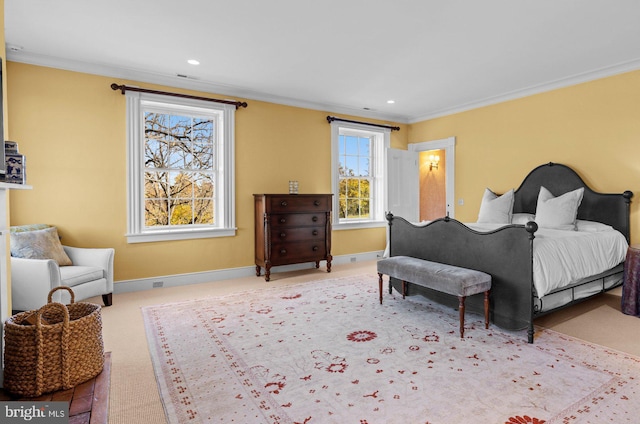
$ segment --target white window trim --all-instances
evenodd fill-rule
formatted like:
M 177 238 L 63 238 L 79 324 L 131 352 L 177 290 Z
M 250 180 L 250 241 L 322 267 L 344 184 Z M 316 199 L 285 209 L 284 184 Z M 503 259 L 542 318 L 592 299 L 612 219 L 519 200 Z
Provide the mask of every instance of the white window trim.
M 235 106 L 223 104 L 215 105 L 205 101 L 127 91 L 125 94 L 127 111 L 127 203 L 128 214 L 126 238 L 128 243 L 135 243 L 234 236 L 237 229 L 235 225 L 235 153 L 234 140 Z M 224 200 L 221 207 L 216 206 L 216 212 L 222 214 L 223 228 L 219 227 L 170 228 L 152 229 L 145 228 L 144 221 L 144 207 L 143 203 L 144 145 L 143 111 L 141 105 L 144 100 L 167 103 L 173 105 L 223 110 L 224 114 L 222 143 L 225 147 L 221 165 L 224 178 L 220 188 Z
M 386 149 L 390 146 L 390 129 L 382 128 L 374 128 L 370 126 L 362 124 L 332 121 L 331 126 L 332 160 L 332 191 L 333 195 L 332 230 L 342 230 L 386 227 L 387 223 L 385 216 L 385 207 L 387 200 L 386 168 L 385 153 Z M 374 157 L 374 178 L 375 182 L 372 190 L 375 206 L 372 210 L 373 215 L 372 219 L 362 220 L 354 220 L 344 223 L 340 223 L 339 214 L 339 178 L 338 174 L 339 164 L 339 132 L 340 128 L 346 128 L 351 130 L 362 131 L 368 133 L 378 133 L 382 135 L 382 139 L 380 143 L 376 143 Z

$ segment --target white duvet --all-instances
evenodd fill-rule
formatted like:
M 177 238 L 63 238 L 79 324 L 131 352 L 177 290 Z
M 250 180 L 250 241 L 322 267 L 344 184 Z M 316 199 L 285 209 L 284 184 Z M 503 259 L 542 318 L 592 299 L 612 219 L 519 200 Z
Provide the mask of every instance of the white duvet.
M 583 278 L 598 274 L 615 266 L 625 260 L 628 244 L 624 236 L 619 232 L 610 227 L 606 229 L 600 223 L 598 228 L 584 224 L 586 230 L 574 231 L 560 230 L 540 228 L 535 234 L 533 252 L 533 274 L 534 284 L 539 298 L 555 290 L 566 286 Z M 488 231 L 501 227 L 501 225 L 472 223 L 466 225 L 478 231 Z

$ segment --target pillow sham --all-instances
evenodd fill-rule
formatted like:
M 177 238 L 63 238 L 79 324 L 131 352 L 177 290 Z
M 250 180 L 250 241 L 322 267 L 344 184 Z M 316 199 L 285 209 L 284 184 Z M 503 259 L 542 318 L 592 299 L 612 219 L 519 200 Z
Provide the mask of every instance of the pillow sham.
M 482 200 L 477 221 L 479 223 L 486 223 L 509 224 L 511 223 L 514 199 L 514 190 L 512 189 L 500 196 L 497 195 L 486 187 Z
M 543 186 L 541 186 L 537 202 L 535 220 L 539 227 L 544 228 L 568 230 L 576 230 L 576 221 L 578 208 L 582 200 L 584 192 L 584 188 L 580 188 L 556 197 Z
M 50 227 L 45 229 L 39 230 L 10 233 L 10 248 L 11 256 L 19 258 L 34 259 L 53 259 L 61 266 L 72 265 L 72 262 L 64 250 L 58 236 L 57 227 Z
M 524 225 L 531 221 L 535 221 L 535 215 L 526 213 L 516 213 L 512 215 L 512 222 L 510 223 L 517 225 Z

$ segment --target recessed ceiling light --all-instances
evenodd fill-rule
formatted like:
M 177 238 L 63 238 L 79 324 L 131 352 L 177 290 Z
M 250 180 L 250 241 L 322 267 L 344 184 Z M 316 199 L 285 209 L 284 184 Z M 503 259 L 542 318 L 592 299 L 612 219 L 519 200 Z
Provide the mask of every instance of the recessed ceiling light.
M 389 104 L 393 104 L 396 102 L 393 100 L 387 100 L 387 103 Z
M 201 63 L 197 60 L 193 59 L 189 59 L 187 62 L 192 65 L 198 65 Z

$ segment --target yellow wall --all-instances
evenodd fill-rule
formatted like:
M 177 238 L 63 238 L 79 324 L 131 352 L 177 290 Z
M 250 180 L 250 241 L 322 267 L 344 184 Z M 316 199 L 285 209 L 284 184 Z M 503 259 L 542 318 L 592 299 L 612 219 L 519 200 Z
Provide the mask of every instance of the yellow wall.
M 330 126 L 326 120 L 327 112 L 317 111 L 248 100 L 249 107 L 236 112 L 236 237 L 167 242 L 126 244 L 126 98 L 109 87 L 112 82 L 213 97 L 217 96 L 142 83 L 11 62 L 8 66 L 10 139 L 18 142 L 20 152 L 26 155 L 27 182 L 34 187 L 31 191 L 11 192 L 11 225 L 43 222 L 58 225 L 65 244 L 92 247 L 112 246 L 116 249 L 115 272 L 116 281 L 248 266 L 254 261 L 253 193 L 288 193 L 288 180 L 299 180 L 301 193 L 327 193 L 331 192 Z M 333 256 L 382 250 L 385 244 L 385 228 L 363 230 L 333 231 Z M 406 148 L 408 137 L 407 125 L 400 125 L 402 130 L 392 132 L 392 147 Z M 371 121 L 396 125 L 391 122 Z
M 413 143 L 445 138 L 451 136 L 456 136 L 455 165 L 456 218 L 465 222 L 475 221 L 484 189 L 488 187 L 498 192 L 504 192 L 519 185 L 528 172 L 536 166 L 550 161 L 570 165 L 595 191 L 620 193 L 630 189 L 636 196 L 631 206 L 632 242 L 640 243 L 640 223 L 638 217 L 640 196 L 640 70 L 577 85 L 410 125 L 408 142 Z M 459 198 L 465 199 L 463 207 L 457 204 Z
M 324 112 L 249 100 L 249 107 L 236 113 L 236 199 L 238 232 L 236 237 L 184 241 L 126 244 L 126 163 L 125 98 L 108 87 L 112 82 L 205 95 L 171 88 L 17 63 L 7 63 L 9 139 L 16 140 L 27 159 L 27 179 L 33 190 L 11 192 L 11 225 L 45 222 L 57 225 L 67 244 L 81 246 L 111 246 L 116 248 L 116 281 L 247 266 L 253 265 L 253 218 L 252 193 L 287 192 L 289 179 L 299 180 L 301 192 L 330 192 L 330 129 Z M 456 205 L 456 217 L 463 221 L 475 221 L 484 187 L 502 192 L 517 186 L 532 167 L 551 161 L 570 165 L 598 192 L 634 191 L 640 197 L 640 79 L 640 70 L 410 125 L 401 125 L 401 131 L 392 131 L 392 147 L 405 148 L 408 143 L 456 136 L 456 199 L 464 198 L 464 206 Z M 337 256 L 384 249 L 385 229 L 381 229 L 334 231 L 332 253 Z M 639 198 L 632 205 L 632 242 L 640 242 L 637 206 Z

